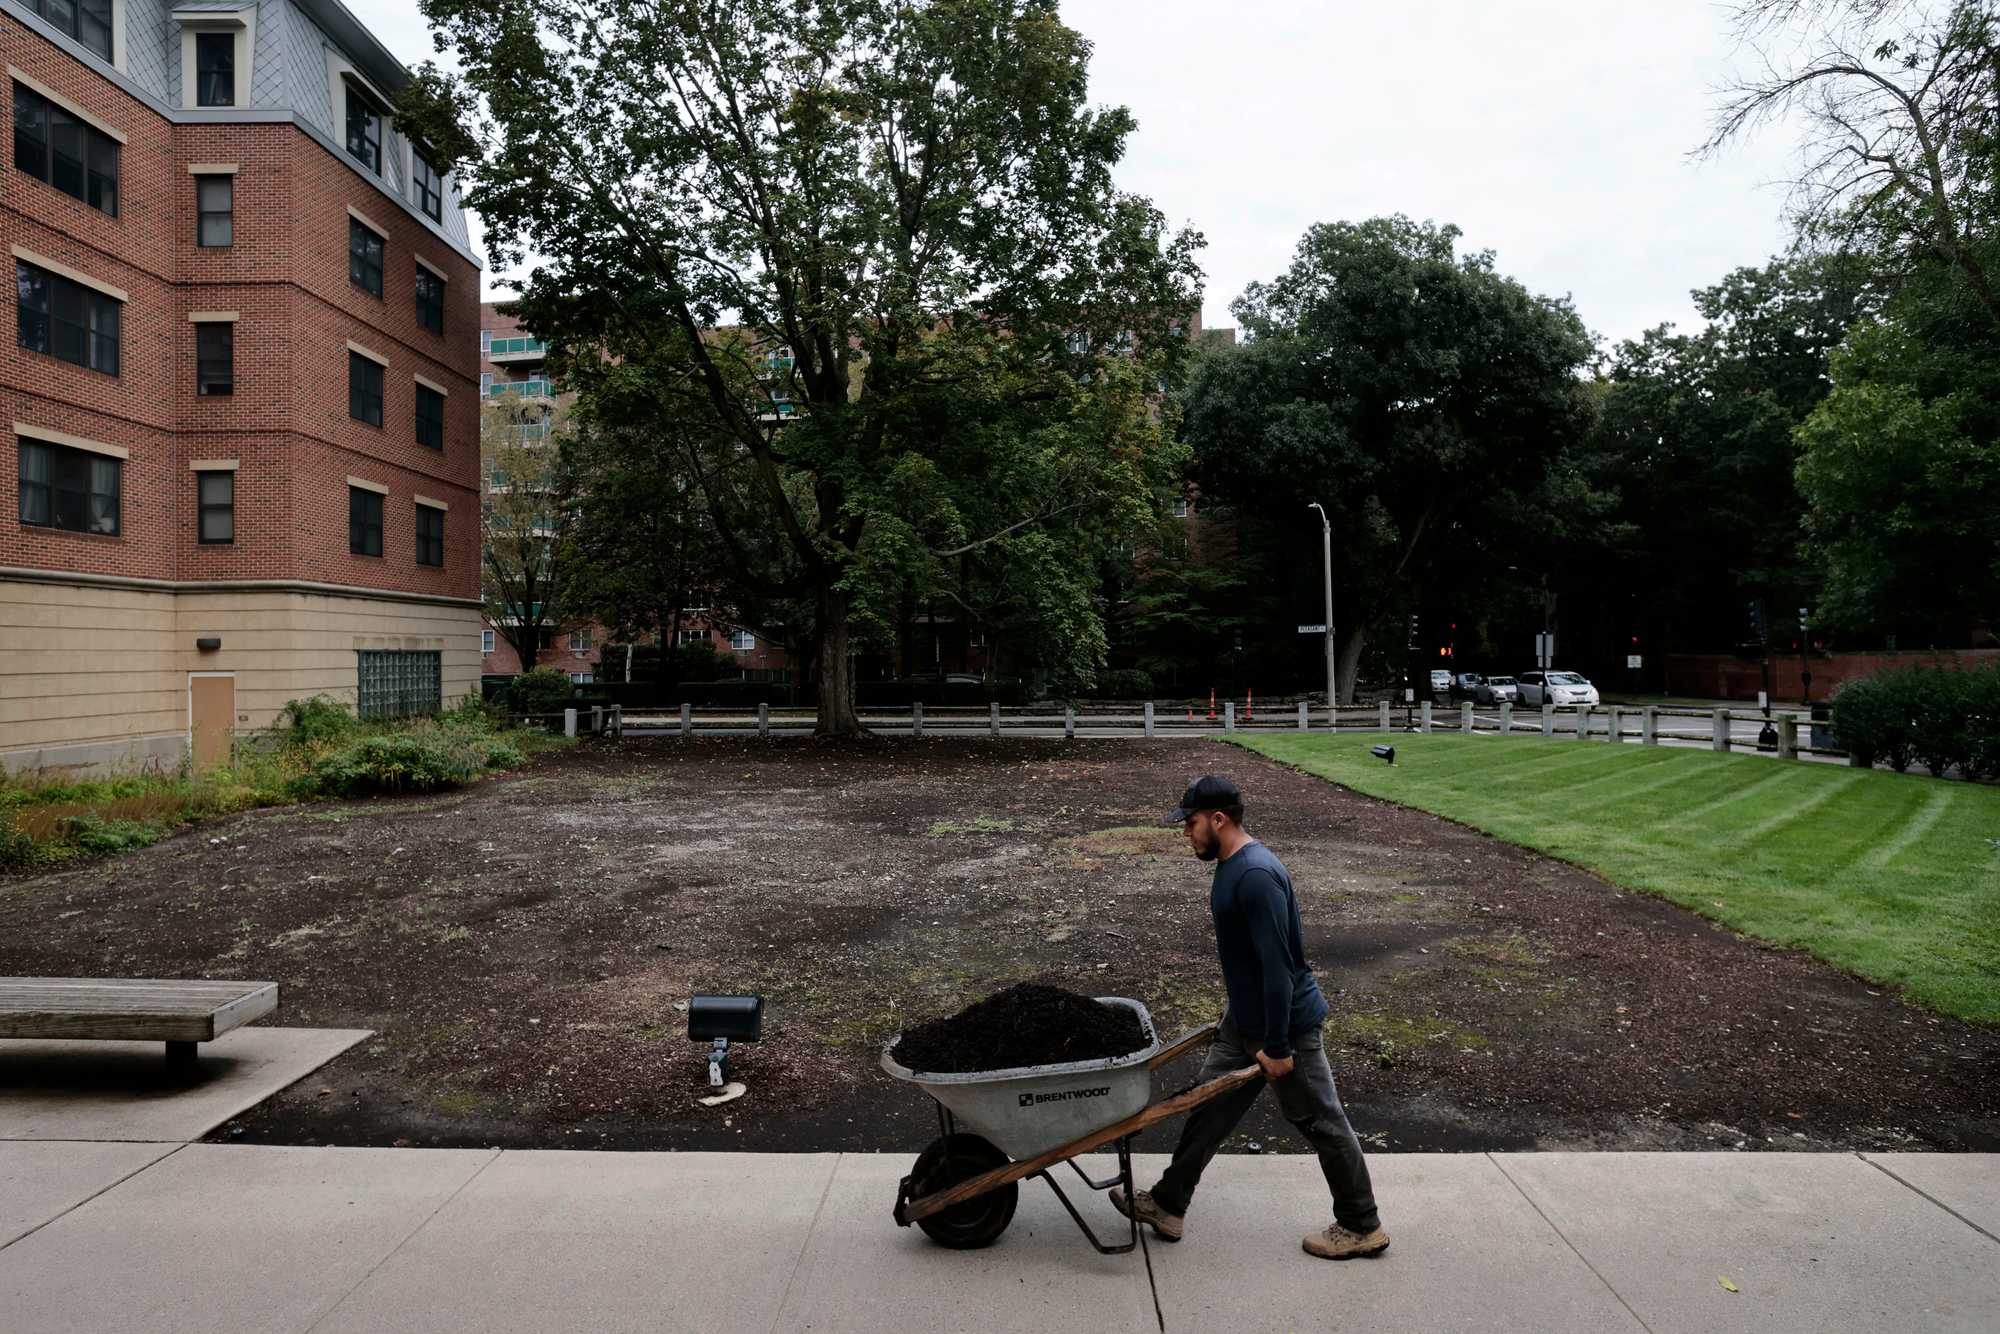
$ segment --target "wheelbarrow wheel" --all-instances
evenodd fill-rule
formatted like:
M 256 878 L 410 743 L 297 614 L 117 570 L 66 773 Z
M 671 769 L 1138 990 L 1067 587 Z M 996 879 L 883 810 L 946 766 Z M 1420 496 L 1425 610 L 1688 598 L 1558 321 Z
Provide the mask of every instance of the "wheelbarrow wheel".
M 978 1249 L 989 1245 L 1006 1230 L 1018 1205 L 1018 1182 L 1009 1184 L 917 1220 L 917 1225 L 936 1243 L 951 1249 Z M 935 1140 L 919 1157 L 910 1174 L 912 1199 L 940 1192 L 1009 1162 L 1008 1156 L 978 1134 L 956 1133 Z

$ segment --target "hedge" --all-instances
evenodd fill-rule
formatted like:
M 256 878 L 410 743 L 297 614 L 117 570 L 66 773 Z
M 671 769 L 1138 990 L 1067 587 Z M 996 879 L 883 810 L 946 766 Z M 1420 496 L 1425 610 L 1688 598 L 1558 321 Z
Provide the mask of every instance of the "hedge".
M 1833 696 L 1831 724 L 1836 743 L 1864 764 L 1883 762 L 1900 773 L 1916 761 L 1940 778 L 1955 769 L 1968 780 L 2000 779 L 2000 664 L 1971 670 L 1922 667 L 1886 673 L 1845 683 Z

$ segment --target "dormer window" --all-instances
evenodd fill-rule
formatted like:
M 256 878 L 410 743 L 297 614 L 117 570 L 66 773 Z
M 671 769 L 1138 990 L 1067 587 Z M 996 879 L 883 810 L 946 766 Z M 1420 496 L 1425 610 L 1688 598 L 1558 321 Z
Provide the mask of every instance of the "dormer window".
M 249 106 L 255 41 L 256 5 L 244 3 L 232 8 L 173 9 L 170 16 L 180 29 L 180 102 L 184 109 L 236 108 Z
M 423 213 L 435 221 L 442 222 L 442 177 L 421 152 L 412 152 L 414 184 L 416 188 L 417 201 Z
M 235 57 L 236 35 L 233 31 L 204 31 L 195 34 L 196 62 L 196 106 L 201 107 L 229 107 L 235 105 Z
M 112 58 L 113 0 L 26 0 L 26 7 L 43 18 L 52 26 L 109 62 Z
M 380 111 L 370 99 L 350 84 L 346 89 L 346 147 L 351 156 L 379 175 L 382 169 L 382 117 Z

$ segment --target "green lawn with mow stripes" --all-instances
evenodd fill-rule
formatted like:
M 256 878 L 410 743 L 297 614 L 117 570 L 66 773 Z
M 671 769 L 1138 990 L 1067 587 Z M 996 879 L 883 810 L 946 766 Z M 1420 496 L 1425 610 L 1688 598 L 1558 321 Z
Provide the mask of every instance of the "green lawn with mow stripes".
M 1382 735 L 1268 734 L 1234 738 L 1249 749 L 1364 793 L 1428 811 L 1590 869 L 1619 885 L 1657 894 L 1750 936 L 1795 947 L 1946 1014 L 1987 1023 L 2000 1022 L 2000 788 L 1755 756 L 1565 739 L 1408 734 Z M 1393 768 L 1372 757 L 1369 746 L 1387 742 L 1397 747 Z

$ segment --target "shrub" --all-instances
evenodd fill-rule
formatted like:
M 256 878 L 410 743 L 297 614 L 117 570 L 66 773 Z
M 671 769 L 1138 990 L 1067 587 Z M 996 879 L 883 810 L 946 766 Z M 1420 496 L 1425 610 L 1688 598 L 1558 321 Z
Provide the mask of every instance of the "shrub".
M 477 777 L 486 764 L 490 737 L 435 728 L 413 728 L 408 731 L 358 737 L 325 754 L 314 767 L 314 778 L 319 789 L 330 795 L 349 797 L 376 793 L 425 792 L 463 785 Z
M 1969 779 L 2000 775 L 2000 667 L 1966 672 L 1928 666 L 1885 673 L 1845 684 L 1833 696 L 1832 725 L 1836 742 L 1864 763 L 1884 762 L 1900 773 L 1917 760 L 1938 777 L 1956 769 Z
M 1153 690 L 1153 680 L 1150 673 L 1141 669 L 1116 669 L 1100 673 L 1096 685 L 1082 693 L 1088 698 L 1123 700 L 1144 700 L 1151 697 Z
M 506 712 L 513 714 L 547 714 L 558 713 L 568 706 L 574 694 L 573 686 L 566 672 L 556 668 L 543 666 L 535 668 L 516 677 L 507 687 L 504 698 Z
M 306 700 L 292 699 L 284 705 L 279 714 L 283 741 L 288 746 L 305 747 L 325 742 L 337 741 L 352 734 L 358 728 L 358 722 L 348 711 L 344 703 L 323 695 L 316 695 Z
M 63 841 L 89 852 L 98 853 L 119 852 L 149 846 L 165 837 L 167 831 L 157 825 L 126 819 L 106 818 L 92 811 L 69 817 L 64 823 Z
M 13 871 L 26 869 L 38 861 L 38 851 L 33 838 L 19 827 L 11 807 L 0 805 L 0 871 Z

